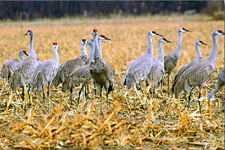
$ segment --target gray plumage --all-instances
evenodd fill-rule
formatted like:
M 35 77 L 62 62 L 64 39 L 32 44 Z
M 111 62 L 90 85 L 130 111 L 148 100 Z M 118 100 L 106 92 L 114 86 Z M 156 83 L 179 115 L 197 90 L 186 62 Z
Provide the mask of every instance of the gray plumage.
M 202 56 L 201 52 L 199 48 L 199 46 L 203 44 L 206 45 L 205 43 L 199 40 L 197 40 L 195 46 L 197 53 L 197 59 L 196 59 L 193 61 L 183 66 L 182 67 L 178 72 L 175 77 L 174 80 L 172 87 L 172 93 L 174 93 L 174 86 L 176 85 L 177 79 L 179 79 L 182 74 L 189 68 L 196 64 L 197 63 L 201 62 L 202 60 Z
M 66 62 L 61 65 L 60 66 L 57 71 L 57 73 L 54 79 L 53 78 L 53 83 L 56 88 L 57 88 L 60 83 L 63 83 L 66 78 L 75 70 L 82 66 L 87 64 L 88 62 L 88 56 L 86 48 L 86 43 L 87 45 L 86 39 L 82 39 L 81 44 L 81 49 L 82 53 L 80 57 L 70 60 Z
M 37 90 L 39 91 L 43 91 L 46 85 L 48 84 L 48 95 L 49 97 L 50 86 L 51 88 L 52 81 L 55 76 L 56 75 L 59 62 L 59 56 L 57 51 L 58 47 L 57 43 L 53 43 L 53 46 L 54 60 L 49 60 L 45 61 L 40 64 L 39 65 L 35 71 L 35 72 L 32 79 L 31 84 L 31 92 L 37 85 Z
M 92 82 L 92 77 L 90 71 L 90 62 L 89 64 L 82 66 L 79 68 L 73 71 L 64 81 L 62 85 L 62 91 L 65 92 L 68 90 L 70 90 L 70 95 L 71 103 L 72 105 L 73 95 L 72 97 L 73 89 L 76 87 L 81 85 L 81 90 L 80 88 L 78 99 L 78 103 L 79 105 L 79 101 L 81 92 L 83 89 L 85 87 Z M 95 49 L 93 41 L 88 41 L 88 45 L 89 45 L 91 50 L 90 55 L 90 60 L 92 60 L 94 56 L 94 53 Z M 87 95 L 86 91 L 85 94 Z
M 22 63 L 20 63 L 17 70 L 13 73 L 11 82 L 10 84 L 12 89 L 14 90 L 20 87 L 21 86 L 23 86 L 24 87 L 27 83 L 28 85 L 30 80 L 31 82 L 31 79 L 37 66 L 41 63 L 40 62 L 38 59 L 33 46 L 33 34 L 32 30 L 28 30 L 28 32 L 24 35 L 29 35 L 30 37 L 30 52 L 28 57 L 24 59 Z
M 28 55 L 25 50 L 20 50 L 19 53 L 20 60 L 16 59 L 13 59 L 9 60 L 3 64 L 3 65 L 1 69 L 1 77 L 7 79 L 5 80 L 9 80 L 14 72 L 14 71 L 18 69 L 19 63 L 22 63 L 23 59 L 24 61 L 23 55 L 27 55 L 28 57 Z
M 95 45 L 95 50 L 96 54 L 94 59 L 93 62 L 90 62 L 90 69 L 91 75 L 93 79 L 95 84 L 100 90 L 104 87 L 106 91 L 106 95 L 108 99 L 108 95 L 112 90 L 113 92 L 114 86 L 114 71 L 112 67 L 101 58 L 101 44 L 102 40 L 110 40 L 103 35 L 98 36 L 97 30 L 93 30 L 92 34 L 93 36 L 93 41 Z
M 187 93 L 188 93 L 192 90 L 191 89 L 197 86 L 199 87 L 199 99 L 201 96 L 201 91 L 204 85 L 205 81 L 207 81 L 212 73 L 214 72 L 215 68 L 216 59 L 218 48 L 217 50 L 218 44 L 218 36 L 225 34 L 220 30 L 215 30 L 212 35 L 213 41 L 213 48 L 211 53 L 206 60 L 204 60 L 187 69 L 179 78 L 174 86 L 174 93 L 176 98 L 178 98 L 178 97 L 183 90 Z M 199 100 L 199 105 L 200 105 L 200 101 Z M 201 107 L 200 107 L 200 111 L 201 111 Z M 188 106 L 189 108 L 189 103 Z
M 156 84 L 157 86 L 158 84 L 162 79 L 164 74 L 164 57 L 163 44 L 166 43 L 171 43 L 171 42 L 164 38 L 160 38 L 162 39 L 159 39 L 158 43 L 159 49 L 159 56 L 153 61 L 151 69 L 147 76 L 147 79 L 146 79 L 149 85 L 153 86 L 155 88 Z
M 149 72 L 151 68 L 153 59 L 153 50 L 152 37 L 156 35 L 162 36 L 154 31 L 150 30 L 148 34 L 148 48 L 145 54 L 140 57 L 131 63 L 127 71 L 123 82 L 123 86 L 125 86 L 126 85 L 129 90 L 132 86 L 135 81 L 138 89 L 140 88 L 139 85 L 140 82 L 146 79 L 147 75 Z
M 225 82 L 225 69 L 223 69 L 218 75 L 218 80 L 216 86 L 216 88 L 209 94 L 208 99 L 209 100 L 210 99 L 214 99 L 214 97 L 215 93 L 216 93 L 224 86 Z
M 176 66 L 178 62 L 178 60 L 180 56 L 182 48 L 182 34 L 186 32 L 190 32 L 190 31 L 184 28 L 180 28 L 178 31 L 178 43 L 176 49 L 172 52 L 164 57 L 164 66 L 165 74 L 168 74 L 167 85 L 168 83 L 167 87 L 168 85 L 168 96 L 169 94 L 169 81 L 170 75 L 172 71 Z

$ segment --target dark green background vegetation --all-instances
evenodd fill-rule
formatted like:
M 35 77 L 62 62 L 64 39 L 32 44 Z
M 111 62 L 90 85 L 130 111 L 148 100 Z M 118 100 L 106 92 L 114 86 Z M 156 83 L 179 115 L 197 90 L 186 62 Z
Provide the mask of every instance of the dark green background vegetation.
M 152 14 L 169 15 L 175 13 L 179 15 L 182 14 L 186 14 L 191 15 L 196 13 L 200 13 L 209 15 L 218 20 L 220 19 L 224 19 L 224 5 L 223 1 L 215 1 L 217 2 L 209 1 L 205 1 L 200 1 L 26 1 L 0 1 L 0 19 L 23 20 L 27 20 L 41 18 L 56 18 L 67 17 L 86 16 L 90 17 L 95 16 L 104 16 L 109 17 L 112 15 L 124 15 L 122 16 L 131 15 L 139 15 Z

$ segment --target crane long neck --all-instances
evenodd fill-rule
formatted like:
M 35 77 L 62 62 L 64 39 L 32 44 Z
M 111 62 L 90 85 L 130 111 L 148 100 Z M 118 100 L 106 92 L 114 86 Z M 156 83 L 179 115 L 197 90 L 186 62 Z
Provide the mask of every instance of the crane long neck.
M 213 43 L 213 48 L 211 53 L 208 57 L 207 59 L 208 61 L 213 63 L 213 66 L 215 66 L 217 53 L 218 51 L 218 36 L 216 35 L 212 35 Z
M 96 54 L 96 58 L 102 58 L 102 40 L 99 40 L 99 44 L 98 47 L 99 45 L 98 49 L 98 53 Z
M 95 45 L 94 44 L 89 48 L 91 49 L 90 52 L 90 62 L 89 60 L 90 64 L 92 62 L 94 62 L 94 58 L 95 54 L 94 56 L 95 50 Z
M 19 53 L 20 61 L 23 61 L 24 60 L 23 55 L 22 53 Z
M 94 58 L 95 60 L 97 58 L 100 50 L 99 49 L 99 44 L 98 37 L 99 36 L 95 35 L 94 34 L 93 39 L 95 47 Z
M 163 47 L 163 43 L 159 42 L 158 41 L 159 51 L 159 55 L 157 59 L 161 61 L 162 62 L 164 62 L 164 54 Z
M 88 58 L 88 53 L 87 52 L 86 45 L 82 45 L 81 48 L 82 53 L 81 56 L 87 58 Z
M 176 50 L 175 50 L 177 55 L 180 56 L 181 51 L 182 47 L 182 32 L 178 32 L 178 42 Z
M 148 37 L 148 48 L 146 53 L 149 54 L 150 54 L 150 56 L 153 60 L 153 50 L 152 37 L 150 34 Z
M 54 57 L 54 61 L 58 64 L 59 64 L 59 56 L 57 50 L 59 48 L 53 48 Z
M 33 40 L 33 34 L 31 34 L 30 37 L 30 56 L 32 56 L 37 57 L 34 49 Z
M 202 54 L 199 47 L 199 46 L 197 42 L 195 46 L 197 53 L 197 57 L 198 59 L 202 59 Z

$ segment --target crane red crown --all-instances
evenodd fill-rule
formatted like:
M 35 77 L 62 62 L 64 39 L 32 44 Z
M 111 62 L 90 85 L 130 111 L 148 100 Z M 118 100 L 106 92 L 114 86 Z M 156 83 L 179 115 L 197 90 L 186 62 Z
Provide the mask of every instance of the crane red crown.
M 107 38 L 103 35 L 100 35 L 100 37 Z
M 93 29 L 93 32 L 97 32 L 98 30 L 97 29 Z
M 24 51 L 23 49 L 23 53 L 26 53 L 25 49 Z
M 155 30 L 154 32 L 153 30 L 152 33 L 156 34 Z
M 53 45 L 57 45 L 57 42 L 54 42 Z
M 187 30 L 188 29 L 182 28 L 183 30 Z
M 26 31 L 28 32 L 32 31 L 30 30 Z
M 218 30 L 219 33 L 223 33 L 223 31 L 222 30 Z
M 200 41 L 198 42 L 202 43 L 204 42 Z

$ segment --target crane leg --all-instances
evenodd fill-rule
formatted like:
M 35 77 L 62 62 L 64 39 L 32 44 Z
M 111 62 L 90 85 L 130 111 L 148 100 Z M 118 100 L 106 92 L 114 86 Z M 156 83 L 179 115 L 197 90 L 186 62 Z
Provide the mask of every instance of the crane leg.
M 155 86 L 153 86 L 153 97 L 155 97 Z
M 151 87 L 150 86 L 149 91 L 150 95 L 152 95 Z
M 201 107 L 200 100 L 199 100 L 201 97 L 201 90 L 199 93 L 198 101 L 200 113 L 201 115 Z
M 42 93 L 43 97 L 43 101 L 45 104 L 45 98 L 46 98 L 44 90 Z
M 88 90 L 89 92 L 88 88 L 89 90 L 89 85 L 86 85 L 85 88 L 85 98 L 86 100 L 90 98 L 88 95 Z
M 52 83 L 48 82 L 48 89 L 47 94 L 48 98 L 50 95 L 50 90 L 51 84 Z
M 169 90 L 170 92 L 169 87 L 170 87 L 169 84 L 170 80 L 169 82 L 170 78 L 170 74 L 168 74 L 168 81 L 167 82 L 168 86 L 167 90 L 168 94 L 168 98 L 170 93 Z
M 71 104 L 72 106 L 73 96 L 73 88 L 70 88 L 70 98 Z
M 78 101 L 77 102 L 79 106 L 80 96 L 83 89 L 83 86 L 82 86 L 79 92 L 78 99 Z
M 160 82 L 161 91 L 163 88 L 163 77 Z
M 96 85 L 94 81 L 94 91 L 95 97 L 96 99 L 97 92 Z
M 190 101 L 192 93 L 190 92 L 189 96 L 188 97 L 188 111 L 190 107 Z
M 30 88 L 31 88 L 30 84 L 28 84 L 28 87 L 27 92 L 29 96 L 30 94 Z
M 24 102 L 25 98 L 25 94 L 24 90 L 25 90 L 24 86 L 22 86 L 22 99 Z
M 101 84 L 100 89 L 100 97 L 102 97 L 102 90 L 103 86 Z

